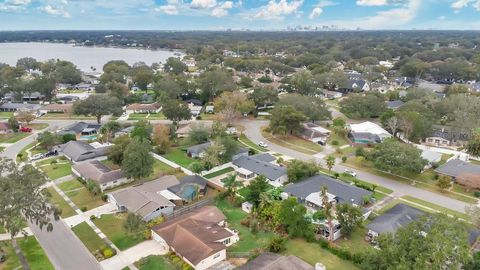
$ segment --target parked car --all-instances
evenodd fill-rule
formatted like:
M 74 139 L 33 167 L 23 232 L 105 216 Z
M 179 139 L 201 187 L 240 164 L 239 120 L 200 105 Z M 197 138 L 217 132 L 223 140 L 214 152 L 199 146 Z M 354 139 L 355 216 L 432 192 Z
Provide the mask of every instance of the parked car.
M 44 153 L 44 157 L 47 157 L 54 156 L 58 155 L 58 151 L 56 150 L 52 151 L 50 151 L 45 154 Z
M 357 175 L 357 173 L 351 170 L 346 169 L 345 168 L 344 173 L 353 177 L 356 177 Z
M 259 146 L 264 148 L 268 147 L 268 145 L 262 141 L 261 140 L 258 144 Z
M 44 154 L 36 154 L 32 156 L 31 156 L 30 160 L 33 161 L 38 160 L 44 158 Z
M 27 133 L 32 132 L 32 129 L 27 127 L 23 127 L 19 129 L 21 133 L 22 132 L 26 132 Z

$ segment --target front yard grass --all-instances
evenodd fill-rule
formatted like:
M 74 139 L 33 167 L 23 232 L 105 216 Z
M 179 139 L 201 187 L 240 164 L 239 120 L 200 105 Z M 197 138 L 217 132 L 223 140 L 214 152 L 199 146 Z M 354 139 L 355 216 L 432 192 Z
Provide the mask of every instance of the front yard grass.
M 168 259 L 163 256 L 157 255 L 151 255 L 138 261 L 134 263 L 135 266 L 141 270 L 176 270 L 179 268 L 178 267 L 172 264 Z
M 50 270 L 54 270 L 54 268 L 40 245 L 34 236 L 29 236 L 25 238 L 18 238 L 17 241 L 26 259 L 32 270 L 35 269 Z
M 75 205 L 79 208 L 83 210 L 91 210 L 106 203 L 101 199 L 101 195 L 97 195 L 95 196 L 90 193 L 81 183 L 74 179 L 72 180 L 66 181 L 58 185 L 61 190 L 65 192 L 65 193 Z
M 72 174 L 72 169 L 71 171 L 72 164 L 67 160 L 63 158 L 52 158 L 50 159 L 46 159 L 39 162 L 37 164 L 42 171 L 52 180 L 55 180 Z M 57 160 L 57 164 L 51 164 L 52 160 Z
M 263 128 L 261 132 L 262 132 L 262 136 L 271 142 L 284 147 L 303 153 L 311 155 L 317 154 L 319 152 L 323 151 L 321 145 L 308 141 L 292 135 L 280 136 L 273 135 Z
M 267 152 L 268 150 L 269 149 L 265 148 L 259 146 L 255 143 L 250 140 L 245 134 L 241 134 L 238 140 L 242 143 L 257 151 L 262 152 Z
M 4 241 L 0 242 L 0 248 L 5 252 L 6 256 L 7 257 L 5 262 L 1 263 L 0 264 L 0 270 L 6 270 L 21 269 L 21 264 L 17 256 L 10 240 L 6 241 Z
M 230 172 L 234 171 L 235 170 L 231 167 L 226 167 L 228 168 L 225 168 L 221 170 L 208 174 L 204 175 L 204 178 L 210 179 L 227 173 Z
M 49 202 L 54 205 L 59 209 L 61 209 L 61 217 L 63 218 L 67 218 L 76 215 L 76 213 L 73 209 L 58 193 L 53 187 L 48 187 L 50 188 L 46 188 L 51 196 L 49 198 Z
M 366 234 L 367 234 L 368 230 L 365 226 L 367 221 L 369 220 L 365 221 L 363 227 L 357 229 L 351 233 L 351 235 L 347 238 L 342 237 L 334 243 L 340 247 L 350 251 L 351 253 L 356 254 L 361 253 L 369 249 L 373 250 L 373 246 L 364 240 Z
M 121 250 L 125 250 L 138 244 L 145 240 L 142 238 L 136 238 L 129 235 L 123 226 L 127 215 L 125 214 L 118 214 L 114 215 L 110 214 L 108 215 L 102 215 L 101 218 L 94 219 L 93 221 L 98 228 Z
M 169 160 L 185 168 L 188 168 L 190 164 L 194 162 L 196 160 L 195 159 L 188 157 L 186 152 L 179 148 L 171 148 L 169 152 L 164 155 L 163 156 Z
M 129 114 L 129 116 L 128 120 L 139 120 L 143 119 L 152 120 L 164 120 L 167 118 L 161 113 L 148 114 L 146 113 L 131 113 L 133 114 Z
M 469 216 L 464 213 L 462 213 L 431 203 L 411 196 L 405 195 L 407 196 L 402 196 L 400 199 L 401 203 L 403 203 L 408 204 L 408 201 L 427 207 L 439 212 L 449 215 L 450 215 L 467 220 L 469 219 Z M 423 208 L 419 209 L 426 211 L 427 212 L 432 212 L 431 210 Z M 410 204 L 412 207 L 420 208 L 414 204 Z
M 229 225 L 229 228 L 237 230 L 239 233 L 240 240 L 229 248 L 229 252 L 236 252 L 247 253 L 251 252 L 256 249 L 263 249 L 276 234 L 272 232 L 268 232 L 260 231 L 255 234 L 252 233 L 248 227 L 241 225 L 241 221 L 249 215 L 238 207 L 235 207 L 229 202 L 225 199 L 222 200 L 217 200 L 216 205 L 225 215 L 227 217 L 227 221 Z
M 6 119 L 10 118 L 14 116 L 14 112 L 0 112 L 0 118 L 4 118 Z
M 95 232 L 86 222 L 83 222 L 73 227 L 72 226 L 72 230 L 76 235 L 82 242 L 91 253 L 95 256 L 100 250 L 106 246 L 106 244 Z
M 32 135 L 32 133 L 24 132 L 15 132 L 17 133 L 0 134 L 0 143 L 7 143 L 11 144 L 21 140 L 31 135 Z
M 50 125 L 46 123 L 32 123 L 27 126 L 25 126 L 34 130 L 41 130 L 46 128 Z
M 153 172 L 150 176 L 145 179 L 145 181 L 149 181 L 154 180 L 164 175 L 173 174 L 177 175 L 178 173 L 175 169 L 167 164 L 162 162 L 157 159 L 154 158 Z
M 294 255 L 300 258 L 313 266 L 318 262 L 320 262 L 326 266 L 326 269 L 345 270 L 355 270 L 360 269 L 350 261 L 343 260 L 333 254 L 327 250 L 322 248 L 319 244 L 314 242 L 310 243 L 307 242 L 303 239 L 292 239 L 287 241 L 285 254 Z

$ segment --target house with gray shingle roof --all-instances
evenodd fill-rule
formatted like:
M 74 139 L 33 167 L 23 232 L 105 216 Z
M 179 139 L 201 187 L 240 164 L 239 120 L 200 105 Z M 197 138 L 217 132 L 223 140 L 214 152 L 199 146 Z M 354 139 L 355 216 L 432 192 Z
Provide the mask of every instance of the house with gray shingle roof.
M 475 164 L 467 162 L 457 159 L 452 159 L 448 161 L 448 162 L 441 166 L 436 169 L 435 172 L 455 178 L 463 174 L 465 174 L 480 175 L 480 165 Z
M 95 181 L 100 187 L 102 191 L 111 188 L 133 181 L 133 179 L 128 179 L 124 177 L 121 169 L 113 170 L 109 168 L 98 160 L 92 160 L 94 161 L 80 163 L 72 166 L 72 173 L 86 181 L 91 180 Z
M 232 161 L 232 165 L 234 166 L 236 172 L 240 179 L 248 182 L 254 178 L 259 175 L 266 177 L 270 184 L 277 187 L 283 185 L 288 179 L 285 168 L 279 166 L 262 160 L 265 160 L 266 156 L 242 156 Z
M 403 227 L 416 220 L 422 216 L 426 214 L 425 212 L 413 207 L 400 203 L 391 208 L 381 215 L 376 218 L 369 224 L 366 226 L 369 230 L 368 235 L 375 237 L 383 233 L 392 233 L 396 232 L 399 228 Z
M 106 155 L 107 150 L 112 145 L 102 145 L 93 143 L 89 144 L 83 141 L 70 141 L 66 143 L 55 147 L 56 150 L 64 155 L 65 157 L 74 162 L 78 162 L 86 160 L 95 158 Z

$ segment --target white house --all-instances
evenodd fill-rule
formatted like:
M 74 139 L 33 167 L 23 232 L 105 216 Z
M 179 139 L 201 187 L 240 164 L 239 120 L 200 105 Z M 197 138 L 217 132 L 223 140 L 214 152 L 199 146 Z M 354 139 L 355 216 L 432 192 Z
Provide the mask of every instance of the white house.
M 133 179 L 128 179 L 123 176 L 122 169 L 112 170 L 99 161 L 97 160 L 92 160 L 94 161 L 79 163 L 73 166 L 72 167 L 72 173 L 78 177 L 82 178 L 84 180 L 92 180 L 98 183 L 102 191 L 133 181 Z

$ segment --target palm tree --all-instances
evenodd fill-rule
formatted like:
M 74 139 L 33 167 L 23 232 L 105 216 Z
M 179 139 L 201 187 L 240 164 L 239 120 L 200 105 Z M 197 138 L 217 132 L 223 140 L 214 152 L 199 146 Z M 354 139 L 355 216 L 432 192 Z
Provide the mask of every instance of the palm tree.
M 325 186 L 321 186 L 321 189 L 320 194 L 322 202 L 324 215 L 326 217 L 329 230 L 329 235 L 328 239 L 329 243 L 333 242 L 333 214 L 333 207 L 334 207 L 333 203 L 329 200 L 327 192 L 327 188 Z
M 326 164 L 329 170 L 329 174 L 331 171 L 331 170 L 335 164 L 335 157 L 333 156 L 328 156 L 326 159 Z
M 231 174 L 231 175 L 227 177 L 223 180 L 224 186 L 227 190 L 227 193 L 232 197 L 230 198 L 234 198 L 239 188 L 243 187 L 243 183 L 242 182 L 237 180 L 235 174 Z

